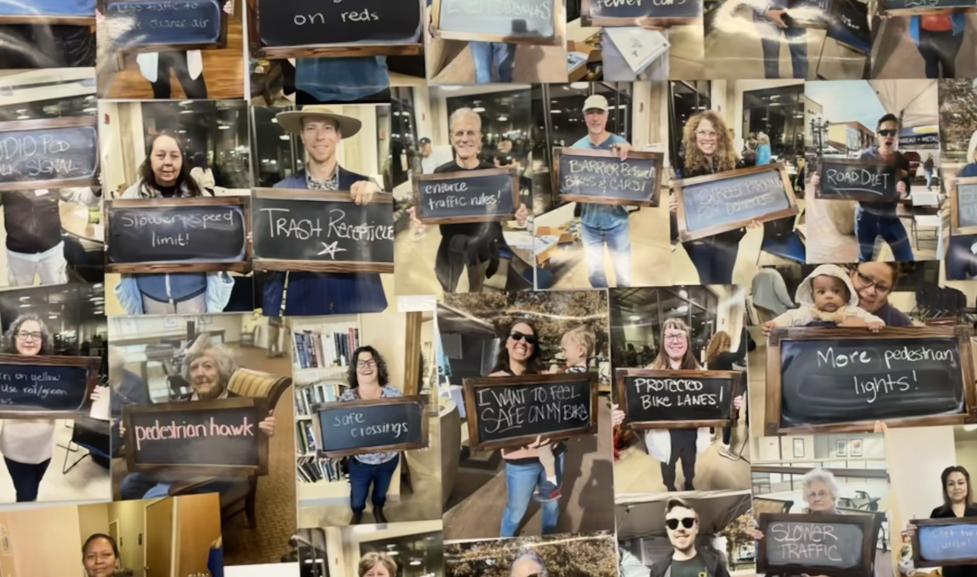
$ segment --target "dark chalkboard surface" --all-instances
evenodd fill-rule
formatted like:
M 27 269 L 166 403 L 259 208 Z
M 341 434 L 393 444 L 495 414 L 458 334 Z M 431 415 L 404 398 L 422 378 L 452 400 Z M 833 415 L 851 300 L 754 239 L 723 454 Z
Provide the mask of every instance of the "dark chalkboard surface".
M 691 22 L 702 17 L 703 11 L 703 0 L 582 0 L 581 9 L 583 26 L 634 26 L 637 18 L 650 18 L 654 20 L 673 25 Z
M 252 203 L 254 230 L 255 268 L 261 270 L 296 270 L 326 272 L 369 272 L 392 273 L 394 264 L 394 236 L 392 198 L 390 194 L 377 194 L 369 205 L 361 206 L 352 202 L 348 192 L 337 193 L 301 190 L 256 189 Z
M 977 177 L 957 178 L 952 185 L 951 194 L 951 233 L 970 234 L 977 233 Z
M 85 26 L 94 25 L 95 7 L 95 0 L 34 0 L 28 3 L 21 0 L 0 0 L 0 23 L 5 24 L 38 23 Z
M 414 177 L 414 203 L 417 218 L 426 223 L 461 223 L 503 221 L 513 219 L 518 205 L 519 187 L 518 178 L 514 170 L 499 168 L 424 175 Z
M 895 170 L 891 167 L 877 161 L 822 158 L 820 173 L 820 186 L 815 197 L 827 200 L 845 200 L 865 202 L 896 202 L 898 198 L 896 187 L 897 180 Z
M 595 434 L 597 430 L 597 380 L 591 375 L 585 374 L 531 375 L 513 377 L 465 378 L 463 382 L 470 443 L 475 450 L 520 446 L 533 442 L 538 435 L 545 439 L 556 439 Z
M 832 10 L 828 23 L 827 36 L 848 47 L 863 54 L 869 54 L 871 50 L 871 36 L 868 24 L 868 8 L 866 3 L 855 0 L 832 0 Z
M 0 122 L 0 191 L 86 186 L 96 182 L 98 159 L 98 141 L 94 117 L 68 117 L 64 118 Z
M 951 9 L 977 10 L 977 0 L 881 0 L 880 9 L 883 13 L 898 15 L 899 14 L 918 14 L 940 10 Z
M 973 410 L 974 396 L 968 326 L 896 329 L 888 328 L 877 334 L 861 329 L 793 328 L 774 330 L 769 339 L 767 362 L 767 435 L 790 431 L 871 429 L 875 420 L 886 420 L 892 425 L 944 424 L 963 423 Z
M 729 171 L 717 174 L 673 181 L 672 186 L 679 198 L 678 215 L 679 237 L 683 242 L 707 237 L 746 226 L 753 220 L 764 222 L 796 215 L 798 210 L 792 187 L 783 166 L 778 164 Z
M 101 0 L 106 20 L 101 26 L 99 34 L 105 33 L 115 50 L 134 52 L 147 51 L 201 49 L 206 48 L 222 48 L 226 46 L 227 21 L 222 9 L 223 0 Z
M 348 56 L 419 54 L 422 48 L 421 34 L 423 27 L 423 2 L 418 0 L 406 0 L 394 2 L 387 0 L 360 0 L 353 4 L 333 1 L 325 2 L 306 0 L 249 0 L 249 13 L 252 26 L 252 53 L 264 58 L 291 58 L 321 55 Z
M 125 426 L 127 464 L 129 472 L 162 472 L 174 474 L 202 474 L 267 473 L 267 436 L 260 431 L 258 424 L 266 415 L 267 409 L 253 398 L 240 397 L 206 401 L 191 401 L 146 405 L 128 405 L 123 407 L 123 419 Z
M 554 163 L 559 185 L 561 199 L 567 201 L 621 205 L 637 205 L 658 206 L 663 157 L 660 153 L 633 151 L 629 152 L 627 160 L 622 162 L 617 154 L 611 151 L 567 148 L 557 148 L 554 152 Z
M 965 565 L 977 565 L 977 517 L 915 520 L 910 521 L 917 527 L 913 539 L 914 564 L 917 568 L 924 567 Z
M 247 271 L 250 255 L 246 239 L 249 228 L 249 215 L 244 197 L 222 197 L 218 198 L 191 198 L 106 201 L 106 270 L 110 272 L 203 272 L 221 270 Z
M 334 457 L 388 451 L 397 451 L 426 448 L 428 444 L 428 423 L 425 414 L 425 400 L 419 396 L 409 396 L 362 401 L 335 402 L 316 405 L 312 410 L 316 411 L 319 436 L 322 440 L 319 452 L 325 456 Z
M 101 360 L 96 357 L 56 356 L 27 356 L 12 354 L 0 354 L 0 417 L 31 416 L 68 417 L 85 409 L 92 390 L 97 382 Z
M 434 0 L 431 13 L 434 27 L 441 38 L 455 40 L 517 43 L 541 45 L 561 45 L 562 41 L 559 24 L 565 18 L 563 4 L 560 0 Z
M 733 417 L 732 400 L 738 393 L 741 375 L 734 371 L 678 371 L 662 370 L 618 369 L 616 373 L 616 401 L 626 413 L 625 423 L 634 429 L 655 428 L 682 428 L 727 426 Z
M 829 574 L 835 577 L 871 577 L 874 553 L 873 526 L 873 517 L 869 515 L 779 514 L 760 513 L 759 518 L 759 529 L 764 536 L 758 545 L 759 550 L 757 571 L 768 574 Z

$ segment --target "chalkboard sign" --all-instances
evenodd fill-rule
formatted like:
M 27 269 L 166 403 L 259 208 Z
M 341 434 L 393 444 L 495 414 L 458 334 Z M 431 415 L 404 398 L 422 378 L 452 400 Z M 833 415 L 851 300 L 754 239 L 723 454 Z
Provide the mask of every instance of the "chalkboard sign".
M 627 160 L 621 161 L 618 155 L 612 151 L 564 148 L 555 148 L 554 153 L 554 172 L 557 176 L 561 200 L 603 204 L 658 206 L 659 199 L 663 154 L 652 152 L 629 151 Z
M 267 408 L 255 398 L 237 397 L 225 399 L 176 402 L 151 405 L 125 405 L 122 414 L 125 430 L 127 468 L 129 472 L 157 472 L 174 475 L 194 475 L 267 474 L 267 436 L 257 426 L 267 415 Z
M 250 230 L 250 214 L 247 209 L 247 197 L 221 197 L 217 198 L 190 198 L 105 201 L 106 271 L 126 273 L 205 272 L 222 270 L 245 272 L 249 269 L 250 247 L 247 242 L 247 235 Z
M 0 0 L 0 24 L 37 24 L 58 25 L 91 26 L 95 25 L 95 0 L 35 0 L 28 2 L 21 0 Z
M 519 203 L 519 190 L 518 177 L 513 169 L 497 168 L 414 176 L 414 204 L 417 218 L 426 224 L 443 223 L 464 223 L 504 221 L 513 219 Z
M 69 117 L 63 118 L 0 122 L 0 191 L 27 190 L 42 188 L 60 188 L 91 185 L 96 182 L 98 163 L 98 141 L 94 117 Z
M 431 15 L 433 27 L 441 38 L 451 40 L 517 43 L 536 45 L 563 45 L 560 23 L 565 21 L 564 6 L 562 0 L 433 0 Z
M 972 234 L 977 233 L 977 177 L 957 178 L 953 183 L 951 189 L 951 234 Z
M 679 199 L 677 215 L 680 238 L 683 242 L 713 236 L 720 233 L 741 228 L 755 220 L 762 222 L 775 220 L 795 215 L 799 212 L 791 184 L 784 168 L 780 163 L 673 181 L 672 186 Z
M 545 439 L 558 439 L 597 434 L 597 383 L 593 375 L 582 374 L 528 375 L 513 377 L 465 378 L 463 382 L 470 446 L 475 450 L 522 446 L 534 442 L 538 435 Z
M 820 186 L 816 193 L 816 198 L 827 200 L 840 200 L 866 202 L 886 202 L 891 203 L 899 201 L 896 190 L 897 176 L 893 167 L 877 161 L 822 158 L 820 172 Z
M 359 0 L 354 4 L 333 1 L 323 2 L 304 0 L 249 0 L 249 34 L 252 56 L 278 59 L 321 56 L 333 56 L 417 55 L 422 53 L 423 0 L 405 0 L 394 2 L 387 0 Z
M 678 25 L 692 23 L 703 16 L 703 0 L 581 0 L 582 25 L 587 26 L 614 27 L 619 26 L 635 26 L 636 19 L 647 18 L 663 25 Z
M 255 269 L 284 271 L 291 270 L 322 272 L 363 272 L 394 273 L 394 235 L 392 197 L 388 194 L 377 194 L 369 205 L 358 205 L 351 201 L 349 193 L 300 190 L 256 189 L 252 203 L 254 230 Z
M 105 34 L 114 50 L 129 52 L 156 52 L 166 50 L 178 50 L 224 48 L 227 44 L 227 17 L 222 8 L 224 0 L 98 0 L 106 20 L 97 34 Z
M 757 571 L 766 574 L 828 574 L 834 577 L 871 577 L 873 573 L 874 547 L 873 530 L 874 518 L 870 515 L 802 514 L 780 514 L 760 513 L 758 521 L 763 537 L 758 543 Z
M 871 36 L 868 23 L 868 8 L 867 3 L 856 0 L 831 0 L 832 9 L 828 23 L 827 36 L 857 52 L 867 55 L 871 52 Z
M 98 371 L 102 360 L 96 357 L 62 356 L 28 356 L 13 354 L 0 354 L 0 417 L 5 418 L 19 417 L 70 418 L 75 414 L 85 410 L 91 393 L 99 378 Z
M 924 567 L 966 565 L 977 565 L 977 517 L 964 517 L 962 518 L 928 519 L 910 521 L 917 527 L 913 537 L 913 552 L 915 568 Z
M 616 400 L 625 412 L 625 423 L 634 429 L 716 427 L 728 426 L 734 418 L 732 400 L 739 393 L 741 374 L 735 371 L 722 371 L 617 369 L 616 374 Z
M 880 6 L 880 10 L 883 14 L 894 15 L 901 15 L 922 14 L 935 11 L 956 9 L 973 11 L 977 10 L 977 0 L 882 0 Z
M 950 327 L 886 328 L 877 334 L 864 329 L 793 328 L 776 330 L 769 336 L 766 379 L 766 434 L 830 431 L 872 431 L 875 420 L 884 420 L 891 426 L 949 425 L 975 421 L 975 400 L 970 340 L 971 329 L 967 326 Z
M 334 402 L 315 405 L 313 409 L 317 416 L 317 430 L 321 441 L 319 454 L 333 458 L 342 456 L 389 451 L 398 451 L 427 448 L 428 444 L 428 420 L 425 414 L 425 400 L 419 396 L 400 397 L 344 402 Z

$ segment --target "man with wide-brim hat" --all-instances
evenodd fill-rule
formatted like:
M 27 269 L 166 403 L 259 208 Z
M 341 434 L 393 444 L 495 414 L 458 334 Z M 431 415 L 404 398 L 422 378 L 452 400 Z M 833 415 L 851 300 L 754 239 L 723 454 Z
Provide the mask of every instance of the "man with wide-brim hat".
M 357 204 L 368 204 L 380 189 L 376 183 L 367 176 L 349 171 L 339 165 L 336 156 L 337 149 L 344 138 L 350 138 L 358 133 L 362 125 L 358 119 L 337 112 L 329 106 L 311 105 L 298 110 L 279 113 L 275 118 L 284 132 L 300 136 L 305 152 L 304 168 L 274 185 L 275 188 L 325 191 L 349 191 L 352 200 Z M 288 272 L 284 273 L 270 273 L 264 284 L 262 308 L 266 315 L 275 316 L 342 314 L 355 314 L 380 312 L 386 309 L 387 303 L 379 273 L 330 273 Z M 283 296 L 287 286 L 287 299 Z

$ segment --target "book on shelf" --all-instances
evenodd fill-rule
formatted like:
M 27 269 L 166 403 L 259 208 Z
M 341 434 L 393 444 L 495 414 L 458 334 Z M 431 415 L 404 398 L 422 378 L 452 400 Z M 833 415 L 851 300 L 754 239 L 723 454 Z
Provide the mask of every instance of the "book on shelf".
M 293 331 L 294 354 L 295 360 L 300 369 L 339 367 L 348 366 L 349 357 L 359 345 L 359 329 L 355 327 L 349 327 L 345 332 L 335 331 L 324 333 L 309 329 Z
M 314 483 L 322 481 L 334 482 L 343 480 L 345 477 L 342 467 L 342 460 L 333 459 L 322 457 L 300 457 L 297 461 L 297 474 L 302 481 L 308 483 Z
M 312 405 L 338 401 L 339 396 L 348 386 L 343 383 L 332 383 L 323 381 L 300 386 L 296 390 L 295 400 L 296 408 L 296 414 L 300 416 L 312 416 Z

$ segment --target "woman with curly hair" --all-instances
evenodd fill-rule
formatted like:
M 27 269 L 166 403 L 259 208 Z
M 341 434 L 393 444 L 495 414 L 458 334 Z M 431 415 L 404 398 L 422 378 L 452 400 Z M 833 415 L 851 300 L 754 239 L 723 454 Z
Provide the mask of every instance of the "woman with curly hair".
M 384 451 L 372 453 L 356 455 L 349 459 L 349 476 L 351 488 L 350 501 L 352 512 L 351 524 L 360 524 L 366 504 L 366 500 L 372 484 L 372 511 L 374 519 L 377 523 L 388 523 L 383 511 L 391 481 L 399 463 L 399 451 Z M 355 350 L 351 358 L 347 376 L 349 387 L 338 397 L 340 402 L 399 397 L 403 394 L 397 389 L 389 385 L 389 377 L 386 363 L 378 351 L 371 346 L 361 346 Z

